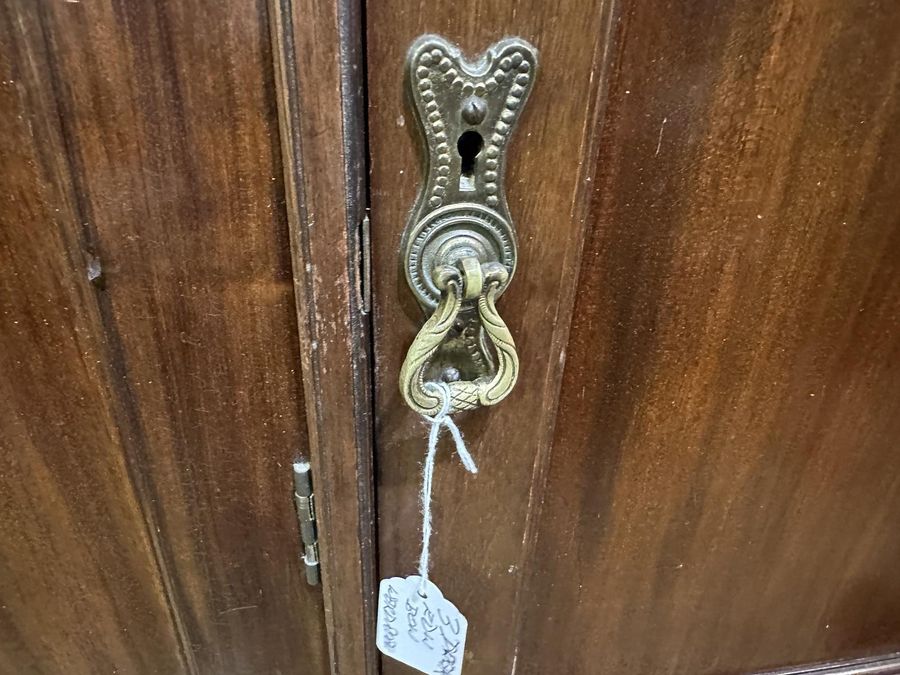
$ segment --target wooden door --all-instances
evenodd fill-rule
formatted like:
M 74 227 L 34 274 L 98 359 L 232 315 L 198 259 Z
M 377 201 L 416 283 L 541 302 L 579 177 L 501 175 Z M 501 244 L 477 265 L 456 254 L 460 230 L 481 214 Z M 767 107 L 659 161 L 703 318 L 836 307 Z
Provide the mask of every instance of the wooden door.
M 0 3 L 0 393 L 0 670 L 5 673 L 401 673 L 402 666 L 373 652 L 376 577 L 412 574 L 420 545 L 418 492 L 426 429 L 397 391 L 400 362 L 424 318 L 398 270 L 401 231 L 422 179 L 417 123 L 403 96 L 406 48 L 422 33 L 440 33 L 473 55 L 503 36 L 520 35 L 539 48 L 542 68 L 512 144 L 506 183 L 519 238 L 519 272 L 499 306 L 516 339 L 522 366 L 519 384 L 503 404 L 457 417 L 482 471 L 468 477 L 446 449 L 438 458 L 432 574 L 470 621 L 465 673 L 734 673 L 853 658 L 832 672 L 900 672 L 892 651 L 900 650 L 900 545 L 892 532 L 900 514 L 900 261 L 899 10 L 893 3 L 838 0 L 651 3 L 622 0 L 428 3 L 277 0 L 246 2 L 5 2 Z M 312 460 L 320 523 L 322 588 L 305 585 L 291 491 L 291 462 Z M 371 206 L 371 252 L 364 216 Z
M 339 87 L 350 61 L 326 68 L 334 44 L 362 44 L 360 31 L 339 36 L 334 22 L 339 6 L 321 2 L 302 22 L 288 2 L 38 2 L 10 0 L 0 3 L 0 477 L 0 673 L 210 674 L 372 672 L 372 651 L 362 636 L 369 602 L 361 590 L 369 577 L 367 495 L 368 418 L 357 411 L 365 404 L 367 375 L 356 337 L 366 325 L 347 264 L 358 229 L 355 215 L 314 200 L 322 184 L 343 204 L 346 163 L 365 148 L 349 141 L 305 175 L 301 166 L 317 146 L 349 134 Z M 321 554 L 327 570 L 321 588 L 306 585 L 293 500 L 292 462 L 311 458 L 317 491 Z M 308 48 L 318 35 L 327 50 L 311 61 Z M 319 275 L 341 269 L 323 288 Z M 297 99 L 301 77 L 308 99 Z
M 639 2 L 627 0 L 419 3 L 385 0 L 367 8 L 371 216 L 373 233 L 376 448 L 380 576 L 413 574 L 419 547 L 418 487 L 425 442 L 422 421 L 404 406 L 396 383 L 400 364 L 424 318 L 398 270 L 401 232 L 422 178 L 417 123 L 404 99 L 403 63 L 407 46 L 422 33 L 440 33 L 474 56 L 505 35 L 523 36 L 540 50 L 541 69 L 510 149 L 506 191 L 519 236 L 519 272 L 498 307 L 516 339 L 522 368 L 514 394 L 497 406 L 457 416 L 481 471 L 470 477 L 447 447 L 437 461 L 432 577 L 470 619 L 464 673 L 476 674 L 735 673 L 820 661 L 874 657 L 900 649 L 900 218 L 900 6 L 895 2 L 830 1 Z M 875 660 L 834 672 L 900 672 L 896 661 Z M 383 673 L 409 672 L 386 658 Z

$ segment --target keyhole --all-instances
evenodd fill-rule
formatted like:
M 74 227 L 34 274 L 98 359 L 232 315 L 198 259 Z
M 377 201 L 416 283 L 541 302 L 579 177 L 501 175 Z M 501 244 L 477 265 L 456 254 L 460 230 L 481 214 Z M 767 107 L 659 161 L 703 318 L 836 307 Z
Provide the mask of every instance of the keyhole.
M 461 165 L 459 183 L 459 191 L 475 191 L 475 181 L 474 176 L 477 158 L 483 147 L 483 137 L 476 131 L 472 130 L 468 130 L 460 136 L 457 143 L 457 147 L 461 160 Z

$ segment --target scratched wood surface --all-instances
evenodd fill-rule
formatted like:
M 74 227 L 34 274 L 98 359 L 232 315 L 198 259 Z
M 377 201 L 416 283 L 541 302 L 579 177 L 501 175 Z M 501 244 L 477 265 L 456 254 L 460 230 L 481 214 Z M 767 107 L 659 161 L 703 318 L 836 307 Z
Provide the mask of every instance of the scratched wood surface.
M 29 3 L 0 5 L 0 206 L 0 520 L 0 673 L 185 672 L 147 528 L 128 472 L 123 440 L 110 405 L 109 383 L 102 365 L 105 355 L 101 323 L 87 275 L 89 256 L 82 248 L 52 88 L 44 76 L 48 69 L 38 18 Z
M 263 673 L 329 671 L 321 590 L 305 586 L 291 492 L 291 461 L 308 451 L 268 15 L 265 2 L 146 2 L 16 3 L 3 4 L 12 32 L 45 61 L 25 61 L 11 86 L 4 80 L 4 135 L 11 122 L 18 192 L 4 211 L 4 235 L 16 248 L 3 254 L 13 262 L 4 270 L 4 335 L 11 347 L 4 355 L 4 417 L 6 448 L 4 481 L 20 482 L 2 497 L 18 520 L 4 520 L 4 529 L 23 528 L 12 548 L 4 537 L 3 565 L 13 571 L 13 597 L 4 593 L 1 631 L 3 672 Z M 25 104 L 61 127 L 58 142 L 15 114 Z M 87 288 L 88 267 L 98 280 Z
M 538 536 L 539 555 L 530 571 L 526 597 L 544 597 L 526 615 L 520 641 L 523 672 L 542 673 L 551 666 L 566 672 L 738 672 L 791 663 L 893 651 L 900 645 L 900 539 L 894 535 L 900 515 L 900 160 L 900 6 L 893 2 L 743 2 L 666 8 L 623 5 L 596 180 L 598 189 L 579 287 Z M 531 641 L 552 626 L 560 642 L 554 658 Z
M 424 441 L 422 424 L 403 406 L 395 383 L 400 362 L 421 320 L 398 269 L 398 240 L 420 176 L 414 123 L 402 100 L 401 68 L 406 47 L 420 32 L 441 32 L 473 53 L 505 34 L 522 35 L 541 48 L 542 71 L 512 145 L 507 191 L 521 249 L 519 272 L 498 308 L 510 324 L 522 357 L 522 375 L 515 392 L 496 409 L 459 417 L 481 472 L 469 478 L 447 451 L 437 464 L 433 578 L 470 618 L 466 673 L 729 673 L 893 651 L 900 645 L 900 540 L 894 535 L 900 515 L 900 222 L 896 203 L 900 194 L 900 6 L 890 2 L 836 2 L 537 3 L 472 1 L 416 5 L 387 1 L 368 9 L 372 204 L 376 279 L 375 330 L 380 569 L 382 576 L 411 573 L 418 548 L 417 486 Z M 385 658 L 385 673 L 401 673 L 401 667 Z

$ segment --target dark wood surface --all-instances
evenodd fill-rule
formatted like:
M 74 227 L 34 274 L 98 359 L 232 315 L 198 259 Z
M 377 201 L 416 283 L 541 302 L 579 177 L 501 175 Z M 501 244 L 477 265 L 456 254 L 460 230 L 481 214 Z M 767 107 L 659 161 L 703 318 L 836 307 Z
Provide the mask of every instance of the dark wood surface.
M 88 278 L 89 254 L 83 249 L 52 87 L 45 77 L 48 65 L 34 2 L 0 4 L 0 301 L 0 672 L 9 674 L 126 672 L 133 673 L 183 673 L 184 664 L 155 559 L 152 542 L 131 482 L 110 398 L 101 321 Z
M 551 665 L 566 672 L 737 672 L 791 663 L 884 652 L 900 647 L 900 538 L 893 536 L 900 516 L 900 137 L 900 6 L 892 2 L 747 3 L 679 7 L 623 6 L 596 179 L 598 190 L 579 286 L 538 537 L 539 555 L 531 570 L 526 597 L 542 597 L 525 618 L 521 638 L 524 672 L 545 672 Z M 552 626 L 560 644 L 555 656 L 536 647 L 535 638 Z
M 521 35 L 541 48 L 542 72 L 512 145 L 507 195 L 519 233 L 521 267 L 499 306 L 519 345 L 523 371 L 515 392 L 496 409 L 458 417 L 481 472 L 467 477 L 448 450 L 437 462 L 433 578 L 470 618 L 466 673 L 728 673 L 892 651 L 900 645 L 900 539 L 893 535 L 900 516 L 900 219 L 896 203 L 900 192 L 900 7 L 888 2 L 517 3 L 501 1 L 416 5 L 386 1 L 368 9 L 372 212 L 375 241 L 375 335 L 380 574 L 411 574 L 418 550 L 417 491 L 425 428 L 402 404 L 396 382 L 400 362 L 422 319 L 398 269 L 398 241 L 420 177 L 415 124 L 402 99 L 402 64 L 406 46 L 421 32 L 441 32 L 473 53 L 504 34 Z M 385 658 L 386 674 L 403 670 Z
M 479 464 L 479 475 L 469 477 L 449 451 L 438 456 L 434 493 L 435 511 L 432 566 L 435 583 L 464 611 L 470 622 L 465 672 L 469 674 L 511 672 L 518 608 L 533 599 L 519 601 L 525 562 L 531 559 L 530 503 L 541 494 L 531 490 L 550 439 L 583 231 L 592 187 L 590 182 L 597 137 L 594 113 L 602 96 L 609 17 L 605 3 L 573 1 L 412 3 L 388 0 L 367 10 L 372 230 L 373 239 L 377 433 L 376 448 L 380 576 L 413 574 L 418 556 L 421 521 L 417 499 L 427 432 L 422 420 L 404 405 L 397 383 L 400 364 L 424 318 L 402 275 L 399 257 L 400 235 L 417 194 L 421 168 L 417 123 L 403 96 L 403 69 L 407 47 L 420 34 L 433 31 L 457 42 L 473 56 L 504 35 L 520 35 L 540 49 L 540 70 L 526 108 L 510 143 L 507 188 L 510 209 L 519 234 L 519 271 L 498 305 L 514 336 L 523 367 L 515 391 L 494 411 L 481 410 L 458 416 L 469 447 Z M 404 672 L 396 662 L 383 659 L 384 673 Z
M 350 675 L 376 674 L 378 665 L 374 647 L 375 558 L 369 315 L 365 315 L 366 282 L 363 271 L 361 225 L 365 210 L 365 145 L 361 5 L 343 0 L 270 0 L 277 89 L 297 305 L 312 460 L 315 478 L 326 617 L 332 672 Z
M 17 14 L 28 14 L 27 48 L 47 52 L 46 63 L 28 62 L 2 85 L 10 121 L 18 125 L 12 144 L 18 153 L 33 153 L 59 174 L 45 179 L 27 156 L 11 159 L 21 173 L 3 234 L 18 248 L 5 250 L 4 289 L 11 312 L 4 315 L 4 391 L 16 404 L 4 410 L 4 440 L 20 439 L 5 451 L 5 479 L 16 486 L 4 499 L 16 512 L 20 534 L 16 548 L 4 548 L 4 566 L 14 569 L 13 586 L 39 595 L 4 598 L 3 640 L 19 646 L 3 652 L 5 672 L 179 672 L 211 673 L 328 672 L 321 590 L 305 585 L 291 491 L 291 462 L 308 450 L 275 94 L 273 58 L 266 3 L 103 2 L 5 3 L 13 33 L 22 30 Z M 60 144 L 15 118 L 17 95 L 62 126 Z M 72 198 L 43 195 L 57 178 Z M 87 266 L 101 275 L 88 290 Z M 39 101 L 31 92 L 50 89 Z

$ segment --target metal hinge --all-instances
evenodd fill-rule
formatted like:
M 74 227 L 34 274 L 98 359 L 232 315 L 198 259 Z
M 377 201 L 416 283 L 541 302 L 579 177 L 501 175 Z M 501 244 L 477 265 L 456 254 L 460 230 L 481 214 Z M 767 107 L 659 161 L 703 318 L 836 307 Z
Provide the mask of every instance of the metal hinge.
M 357 275 L 358 305 L 362 313 L 367 314 L 371 311 L 371 296 L 372 292 L 371 283 L 372 270 L 371 259 L 371 246 L 370 223 L 369 214 L 365 213 L 358 226 L 357 241 Z
M 294 498 L 299 524 L 303 549 L 302 558 L 304 562 L 307 582 L 311 585 L 318 585 L 320 581 L 320 571 L 315 504 L 311 474 L 311 465 L 307 462 L 298 462 L 293 464 L 294 480 Z

